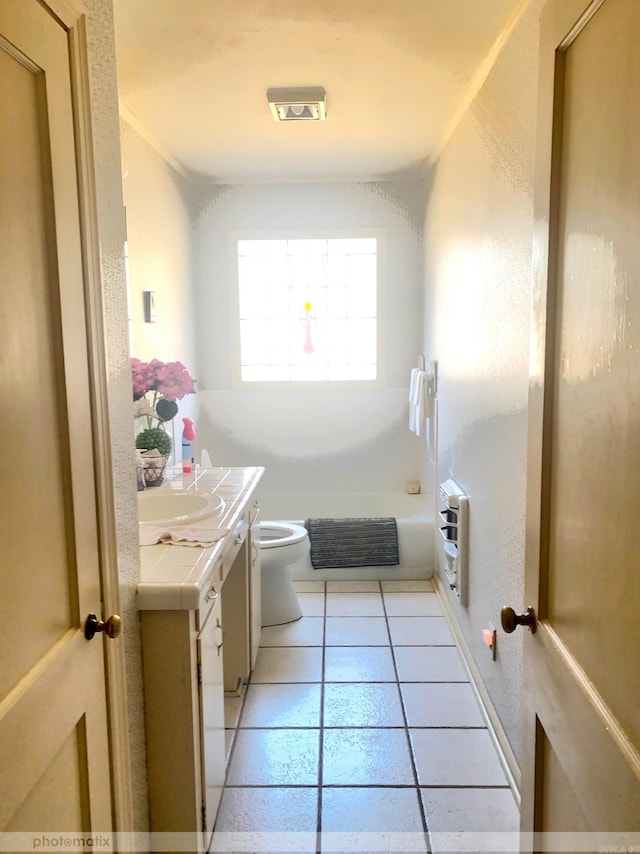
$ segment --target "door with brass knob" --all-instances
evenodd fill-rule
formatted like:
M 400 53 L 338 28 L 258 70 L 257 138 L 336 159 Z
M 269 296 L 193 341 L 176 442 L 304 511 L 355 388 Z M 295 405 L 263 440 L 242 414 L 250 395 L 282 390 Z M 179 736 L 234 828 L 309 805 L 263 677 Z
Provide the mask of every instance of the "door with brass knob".
M 640 2 L 631 0 L 548 0 L 540 16 L 540 50 L 534 212 L 534 250 L 528 431 L 527 505 L 524 601 L 530 608 L 521 614 L 505 608 L 501 616 L 506 632 L 525 625 L 531 630 L 504 637 L 504 643 L 523 643 L 523 722 L 521 752 L 523 850 L 558 851 L 632 850 L 632 835 L 640 833 L 640 691 L 638 687 L 640 624 L 637 612 L 640 599 L 637 534 L 640 511 L 640 359 L 640 257 L 637 228 L 628 211 L 640 211 L 640 148 L 636 142 L 640 118 Z M 526 837 L 530 831 L 539 834 L 533 843 Z
M 93 236 L 84 204 L 91 180 L 86 167 L 89 150 L 84 94 L 89 92 L 82 50 L 86 11 L 79 5 L 33 0 L 1 0 L 0 7 L 0 208 L 6 235 L 0 255 L 0 353 L 2 398 L 12 401 L 0 419 L 0 467 L 3 489 L 0 525 L 3 547 L 0 593 L 2 612 L 0 683 L 0 833 L 42 831 L 82 831 L 83 837 L 111 830 L 116 803 L 112 798 L 113 765 L 124 750 L 110 750 L 105 665 L 107 654 L 115 661 L 114 649 L 84 640 L 85 615 L 99 608 L 105 577 L 100 565 L 102 520 L 97 505 L 109 489 L 97 481 L 101 427 L 92 416 L 92 404 L 106 412 L 106 401 L 94 377 L 102 362 L 98 312 L 94 318 L 87 301 L 98 297 L 101 283 L 91 280 L 97 259 L 97 239 L 83 239 L 82 223 Z M 20 454 L 19 465 L 9 437 L 18 435 L 28 453 Z

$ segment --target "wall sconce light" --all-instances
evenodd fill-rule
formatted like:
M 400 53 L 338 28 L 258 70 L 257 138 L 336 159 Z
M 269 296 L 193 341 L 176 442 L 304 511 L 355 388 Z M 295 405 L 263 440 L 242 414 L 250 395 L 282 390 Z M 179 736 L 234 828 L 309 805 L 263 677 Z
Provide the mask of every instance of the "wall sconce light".
M 274 120 L 278 122 L 289 121 L 321 121 L 326 119 L 326 93 L 323 87 L 308 87 L 306 88 L 273 88 L 267 90 L 267 97 Z
M 156 322 L 157 317 L 155 295 L 155 291 L 143 291 L 144 321 L 148 323 Z

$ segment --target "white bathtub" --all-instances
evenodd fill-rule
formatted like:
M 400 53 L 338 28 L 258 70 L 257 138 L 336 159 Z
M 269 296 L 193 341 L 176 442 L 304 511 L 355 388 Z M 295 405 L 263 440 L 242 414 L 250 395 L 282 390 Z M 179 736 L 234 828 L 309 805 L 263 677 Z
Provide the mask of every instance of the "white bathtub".
M 405 580 L 430 578 L 434 570 L 434 524 L 428 509 L 428 501 L 424 495 L 411 495 L 404 493 L 273 493 L 260 495 L 260 521 L 285 520 L 303 524 L 306 519 L 312 517 L 328 518 L 363 517 L 395 517 L 397 521 L 400 564 L 396 566 L 378 566 L 332 569 L 314 569 L 308 556 L 298 564 L 292 574 L 293 580 L 381 580 L 390 579 Z

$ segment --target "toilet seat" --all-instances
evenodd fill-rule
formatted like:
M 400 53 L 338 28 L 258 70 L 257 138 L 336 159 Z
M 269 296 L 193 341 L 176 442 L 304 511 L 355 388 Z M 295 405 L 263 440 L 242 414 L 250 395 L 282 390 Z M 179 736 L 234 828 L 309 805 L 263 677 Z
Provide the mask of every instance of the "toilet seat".
M 268 549 L 279 548 L 299 543 L 306 539 L 308 535 L 307 529 L 300 525 L 294 523 L 282 522 L 268 522 L 259 522 L 259 539 L 257 542 L 258 547 L 262 549 Z

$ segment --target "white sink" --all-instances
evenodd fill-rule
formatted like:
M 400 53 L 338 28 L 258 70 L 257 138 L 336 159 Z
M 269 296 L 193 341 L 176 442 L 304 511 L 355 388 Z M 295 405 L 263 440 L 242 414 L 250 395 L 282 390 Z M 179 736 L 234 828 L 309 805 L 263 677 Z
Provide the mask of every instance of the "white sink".
M 184 524 L 213 516 L 221 516 L 225 508 L 225 501 L 219 496 L 195 491 L 169 490 L 152 488 L 138 492 L 139 523 L 156 526 L 168 524 Z

